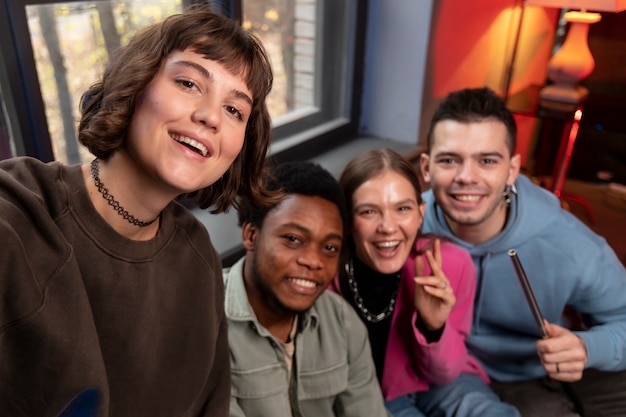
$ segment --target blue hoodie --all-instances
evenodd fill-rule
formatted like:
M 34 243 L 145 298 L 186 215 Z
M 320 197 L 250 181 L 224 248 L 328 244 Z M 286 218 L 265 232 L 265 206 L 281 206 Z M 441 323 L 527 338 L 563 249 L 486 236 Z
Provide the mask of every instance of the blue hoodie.
M 470 353 L 478 358 L 492 378 L 504 382 L 525 380 L 546 376 L 545 371 L 540 363 L 535 346 L 540 335 L 508 254 L 508 249 L 515 249 L 527 275 L 543 316 L 550 322 L 565 326 L 563 312 L 566 305 L 590 316 L 592 326 L 588 331 L 574 332 L 585 341 L 588 357 L 587 367 L 608 371 L 626 370 L 626 270 L 604 238 L 597 235 L 570 213 L 562 209 L 557 197 L 520 175 L 516 181 L 517 193 L 513 197 L 506 226 L 497 236 L 476 246 L 455 237 L 447 224 L 442 210 L 434 201 L 432 191 L 425 192 L 426 210 L 423 231 L 449 237 L 460 246 L 470 252 L 477 271 L 477 284 L 472 331 L 467 343 Z

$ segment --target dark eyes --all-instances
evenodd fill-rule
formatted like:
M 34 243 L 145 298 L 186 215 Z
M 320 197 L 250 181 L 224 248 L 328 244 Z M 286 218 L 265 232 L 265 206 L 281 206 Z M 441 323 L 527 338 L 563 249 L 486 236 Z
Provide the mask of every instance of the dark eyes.
M 439 164 L 446 165 L 459 164 L 457 163 L 461 163 L 455 159 L 451 158 L 443 158 L 436 161 Z M 497 164 L 499 160 L 492 158 L 483 158 L 479 160 L 480 164 L 485 165 L 490 165 Z
M 186 90 L 195 91 L 200 90 L 194 82 L 187 79 L 176 79 L 176 83 Z M 244 115 L 242 111 L 236 107 L 229 105 L 224 106 L 224 108 L 227 112 L 233 116 L 238 120 L 243 121 L 244 119 Z
M 196 87 L 195 83 L 191 81 L 184 79 L 178 79 L 177 78 L 176 83 L 187 89 L 195 89 Z
M 291 243 L 293 244 L 301 242 L 299 238 L 293 235 L 286 235 L 282 237 L 289 243 Z
M 227 112 L 228 112 L 240 120 L 243 120 L 243 113 L 239 110 L 236 108 L 232 106 L 226 106 L 226 108 Z
M 288 246 L 294 248 L 302 247 L 305 243 L 301 239 L 294 235 L 286 235 L 281 237 L 286 241 Z M 330 243 L 323 244 L 323 251 L 327 253 L 334 254 L 339 253 L 341 246 Z
M 339 252 L 340 248 L 336 246 L 331 244 L 328 244 L 324 246 L 325 251 L 333 253 Z
M 358 212 L 358 215 L 364 217 L 376 215 L 377 211 L 373 209 L 366 209 Z M 397 208 L 397 211 L 404 212 L 412 211 L 413 207 L 406 205 L 405 206 L 401 206 Z

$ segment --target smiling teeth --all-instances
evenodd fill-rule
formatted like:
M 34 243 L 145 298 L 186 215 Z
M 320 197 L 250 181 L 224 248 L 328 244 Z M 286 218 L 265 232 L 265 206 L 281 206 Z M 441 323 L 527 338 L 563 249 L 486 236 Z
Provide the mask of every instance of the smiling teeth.
M 178 142 L 183 143 L 184 143 L 197 150 L 198 153 L 205 157 L 207 156 L 208 152 L 208 150 L 204 145 L 193 139 L 185 136 L 172 134 L 171 137 Z
M 480 198 L 480 196 L 474 195 L 456 195 L 455 198 L 456 199 L 460 201 L 473 202 L 478 201 Z
M 401 242 L 397 241 L 387 241 L 385 242 L 381 242 L 375 243 L 375 246 L 381 248 L 389 248 L 397 246 Z
M 291 280 L 294 284 L 305 287 L 309 288 L 313 288 L 317 285 L 314 282 L 307 280 L 295 278 L 291 278 Z

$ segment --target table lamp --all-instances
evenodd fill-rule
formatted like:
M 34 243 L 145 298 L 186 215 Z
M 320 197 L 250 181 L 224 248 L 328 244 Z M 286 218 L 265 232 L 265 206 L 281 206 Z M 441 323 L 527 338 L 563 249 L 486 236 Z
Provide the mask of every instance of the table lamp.
M 588 37 L 589 25 L 601 21 L 601 16 L 598 12 L 618 12 L 626 10 L 626 0 L 526 0 L 525 5 L 570 9 L 563 17 L 570 25 L 566 38 L 559 50 L 552 56 L 548 63 L 548 78 L 553 82 L 542 89 L 540 98 L 548 100 L 571 103 L 577 103 L 583 100 L 588 94 L 588 90 L 577 83 L 589 76 L 593 71 L 595 62 L 588 46 Z

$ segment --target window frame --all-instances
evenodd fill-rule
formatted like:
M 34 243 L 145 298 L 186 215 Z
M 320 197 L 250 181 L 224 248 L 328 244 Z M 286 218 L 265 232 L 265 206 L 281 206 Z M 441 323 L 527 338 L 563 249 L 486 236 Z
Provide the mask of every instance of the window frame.
M 317 59 L 316 76 L 322 76 L 322 88 L 316 92 L 319 98 L 319 111 L 283 125 L 274 127 L 270 154 L 280 160 L 308 158 L 315 154 L 343 144 L 354 138 L 357 132 L 363 74 L 358 68 L 363 68 L 363 49 L 365 45 L 365 30 L 367 3 L 356 0 L 318 0 L 318 21 L 324 26 L 318 27 L 318 40 L 316 53 L 321 54 L 321 60 Z M 25 6 L 58 3 L 60 0 L 0 0 L 0 59 L 5 65 L 0 74 L 0 81 L 10 127 L 9 135 L 13 138 L 17 154 L 31 156 L 46 162 L 55 160 L 29 32 Z M 242 21 L 242 0 L 193 0 L 188 3 L 209 3 L 218 10 L 236 20 Z M 344 48 L 337 48 L 338 38 Z M 81 0 L 64 0 L 70 2 Z

